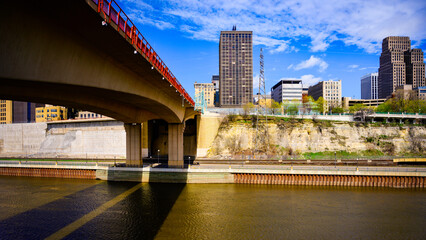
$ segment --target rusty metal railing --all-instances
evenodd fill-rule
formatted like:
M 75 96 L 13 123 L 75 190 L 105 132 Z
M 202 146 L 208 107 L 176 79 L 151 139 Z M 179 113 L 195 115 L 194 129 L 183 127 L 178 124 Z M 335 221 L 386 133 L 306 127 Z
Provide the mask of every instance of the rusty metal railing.
M 157 54 L 141 33 L 134 24 L 114 0 L 107 1 L 105 0 L 90 0 L 98 6 L 97 10 L 104 18 L 107 23 L 115 22 L 114 23 L 117 27 L 116 31 L 124 33 L 126 39 L 131 40 L 132 45 L 137 49 L 139 53 L 147 59 L 162 75 L 171 85 L 175 87 L 178 92 L 193 106 L 196 104 L 166 65 Z

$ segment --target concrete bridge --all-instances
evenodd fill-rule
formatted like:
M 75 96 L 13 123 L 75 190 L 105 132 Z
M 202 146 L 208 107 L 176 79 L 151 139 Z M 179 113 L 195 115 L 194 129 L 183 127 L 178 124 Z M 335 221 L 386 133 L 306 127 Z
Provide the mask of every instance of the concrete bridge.
M 143 155 L 142 148 L 145 144 L 152 151 L 162 145 L 162 154 L 167 154 L 170 166 L 182 166 L 184 155 L 196 155 L 196 146 L 188 146 L 196 143 L 197 112 L 193 110 L 194 102 L 182 86 L 128 17 L 114 1 L 89 0 L 61 1 L 44 0 L 40 1 L 1 1 L 0 6 L 2 12 L 0 18 L 0 98 L 5 99 L 27 101 L 59 105 L 92 111 L 114 118 L 125 123 L 126 135 L 126 153 L 128 165 L 141 165 Z M 167 140 L 158 141 L 165 133 Z M 148 133 L 148 139 L 143 137 L 143 132 Z M 190 136 L 184 140 L 184 134 Z
M 376 122 L 379 121 L 391 122 L 390 121 L 402 123 L 407 120 L 414 123 L 420 123 L 424 124 L 426 121 L 426 115 L 417 113 L 413 114 L 402 113 L 398 114 L 392 113 L 368 113 L 364 114 L 362 113 L 361 113 L 353 115 L 355 120 Z

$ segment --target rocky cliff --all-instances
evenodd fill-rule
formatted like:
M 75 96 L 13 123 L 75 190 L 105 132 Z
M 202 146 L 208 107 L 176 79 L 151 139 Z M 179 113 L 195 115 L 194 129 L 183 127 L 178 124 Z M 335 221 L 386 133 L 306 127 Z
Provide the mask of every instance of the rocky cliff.
M 426 126 L 414 126 L 376 123 L 374 124 L 365 124 L 350 122 L 341 122 L 302 120 L 278 118 L 256 126 L 256 121 L 251 119 L 235 118 L 228 118 L 223 121 L 218 133 L 208 152 L 208 157 L 216 157 L 245 154 L 250 155 L 254 150 L 265 155 L 273 155 L 288 156 L 299 155 L 309 152 L 342 151 L 361 154 L 370 153 L 374 153 L 380 155 L 413 155 L 424 156 L 426 147 Z

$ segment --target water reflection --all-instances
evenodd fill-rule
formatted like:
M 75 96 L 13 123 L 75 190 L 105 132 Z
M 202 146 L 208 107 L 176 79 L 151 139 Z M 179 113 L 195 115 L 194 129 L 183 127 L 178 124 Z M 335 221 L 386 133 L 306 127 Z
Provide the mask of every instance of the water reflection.
M 412 189 L 366 188 L 294 186 L 282 186 L 226 184 L 143 184 L 141 188 L 81 227 L 65 238 L 70 239 L 260 239 L 424 239 L 426 235 L 426 205 L 426 191 Z M 44 199 L 49 195 L 54 196 L 58 195 L 57 191 L 63 191 L 68 187 L 75 191 L 68 195 L 24 212 L 13 211 L 12 216 L 0 221 L 1 239 L 33 239 L 42 238 L 51 234 L 123 192 L 135 185 L 134 183 L 81 182 L 77 184 L 90 186 L 80 190 L 72 186 L 68 180 L 52 180 L 52 185 L 38 179 L 29 178 L 13 181 L 17 178 L 0 177 L 0 204 L 4 206 L 11 206 L 12 199 L 30 190 L 34 193 L 34 199 Z M 14 184 L 14 193 L 8 193 L 9 184 Z M 54 217 L 65 213 L 68 215 L 61 218 Z M 4 209 L 1 214 L 10 214 Z M 14 205 L 23 205 L 21 201 Z M 3 234 L 7 230 L 8 235 Z

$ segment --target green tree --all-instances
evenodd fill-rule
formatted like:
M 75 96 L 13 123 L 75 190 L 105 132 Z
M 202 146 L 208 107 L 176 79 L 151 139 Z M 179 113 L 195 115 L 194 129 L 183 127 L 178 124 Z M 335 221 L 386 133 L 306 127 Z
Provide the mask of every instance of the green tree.
M 274 113 L 274 115 L 279 113 L 281 108 L 281 107 L 280 103 L 277 102 L 273 100 L 271 100 L 271 104 L 270 108 L 273 115 Z
M 313 110 L 315 102 L 313 98 L 312 97 L 312 96 L 305 95 L 302 97 L 302 101 L 303 111 L 301 111 L 305 114 L 306 113 L 310 113 L 312 109 Z
M 315 104 L 313 110 L 314 110 L 320 113 L 325 113 L 326 101 L 323 97 L 319 97 L 315 102 Z
M 387 101 L 383 103 L 376 107 L 375 112 L 392 112 L 392 110 L 391 105 L 389 101 Z
M 343 108 L 339 107 L 336 107 L 332 109 L 332 113 L 343 113 L 344 112 Z
M 359 111 L 365 108 L 366 108 L 366 106 L 362 104 L 356 104 L 354 105 L 349 107 L 349 111 L 350 113 L 354 113 Z
M 243 115 L 245 116 L 249 115 L 252 110 L 255 107 L 253 103 L 249 102 L 250 103 L 246 103 L 243 107 Z
M 415 91 L 407 91 L 399 90 L 395 92 L 394 96 L 378 106 L 375 110 L 377 112 L 396 112 L 417 113 L 425 113 L 425 101 L 417 99 Z
M 293 115 L 298 113 L 298 109 L 299 101 L 295 100 L 294 100 L 290 102 L 288 107 L 287 109 L 288 113 Z

